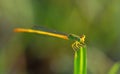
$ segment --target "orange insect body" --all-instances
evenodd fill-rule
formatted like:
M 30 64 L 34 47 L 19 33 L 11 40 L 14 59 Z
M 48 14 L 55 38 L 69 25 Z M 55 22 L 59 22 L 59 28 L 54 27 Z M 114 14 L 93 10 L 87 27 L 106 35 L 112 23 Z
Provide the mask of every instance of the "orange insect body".
M 64 35 L 57 34 L 48 32 L 38 30 L 28 29 L 21 28 L 18 28 L 14 29 L 14 32 L 24 32 L 35 33 L 40 34 L 47 35 L 60 38 L 68 40 L 68 37 Z

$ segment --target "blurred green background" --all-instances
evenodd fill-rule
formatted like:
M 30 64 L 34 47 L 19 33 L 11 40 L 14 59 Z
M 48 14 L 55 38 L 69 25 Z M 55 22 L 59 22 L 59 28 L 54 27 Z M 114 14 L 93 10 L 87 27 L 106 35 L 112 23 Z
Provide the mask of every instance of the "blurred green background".
M 73 33 L 79 35 L 84 34 L 86 35 L 87 53 L 87 64 L 88 74 L 107 74 L 114 63 L 119 62 L 120 58 L 120 0 L 0 0 L 0 74 L 73 74 L 73 60 L 74 52 L 72 48 L 71 47 L 71 43 L 72 45 L 73 41 L 69 41 L 57 38 L 41 35 L 29 33 L 15 33 L 14 34 L 13 29 L 17 27 L 27 28 L 31 28 L 33 25 L 37 25 L 44 26 L 48 28 L 67 33 Z

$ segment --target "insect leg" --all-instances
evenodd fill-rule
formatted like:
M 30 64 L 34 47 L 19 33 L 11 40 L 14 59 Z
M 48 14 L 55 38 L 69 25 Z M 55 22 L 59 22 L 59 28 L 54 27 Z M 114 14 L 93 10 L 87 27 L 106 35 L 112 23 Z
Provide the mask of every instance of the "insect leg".
M 75 41 L 72 45 L 73 50 L 75 51 L 79 49 L 81 45 L 78 41 Z

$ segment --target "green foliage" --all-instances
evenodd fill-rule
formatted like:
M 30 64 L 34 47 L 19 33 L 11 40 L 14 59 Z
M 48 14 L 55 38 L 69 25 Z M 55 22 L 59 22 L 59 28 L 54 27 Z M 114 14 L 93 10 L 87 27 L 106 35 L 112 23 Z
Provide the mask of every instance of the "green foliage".
M 82 46 L 76 51 L 75 50 L 74 61 L 74 74 L 86 74 L 87 72 L 87 68 L 86 65 L 87 67 L 86 63 L 87 65 L 86 61 L 87 63 L 86 59 L 87 61 L 86 54 L 86 47 Z
M 120 68 L 120 62 L 117 62 L 117 64 L 116 62 L 110 70 L 108 74 L 118 74 L 118 72 Z

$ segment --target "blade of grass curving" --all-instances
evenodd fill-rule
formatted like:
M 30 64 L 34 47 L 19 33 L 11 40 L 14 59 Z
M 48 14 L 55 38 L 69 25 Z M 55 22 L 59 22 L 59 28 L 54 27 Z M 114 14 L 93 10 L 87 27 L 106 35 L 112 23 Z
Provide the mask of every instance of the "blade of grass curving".
M 118 74 L 120 73 L 116 73 L 119 71 L 120 67 L 120 62 L 117 62 L 117 64 L 116 62 L 110 70 L 108 74 Z
M 74 61 L 74 74 L 86 74 L 87 72 L 87 65 L 85 64 L 87 64 L 86 60 L 87 62 L 86 55 L 86 47 L 85 46 L 81 46 L 76 52 L 75 50 Z

